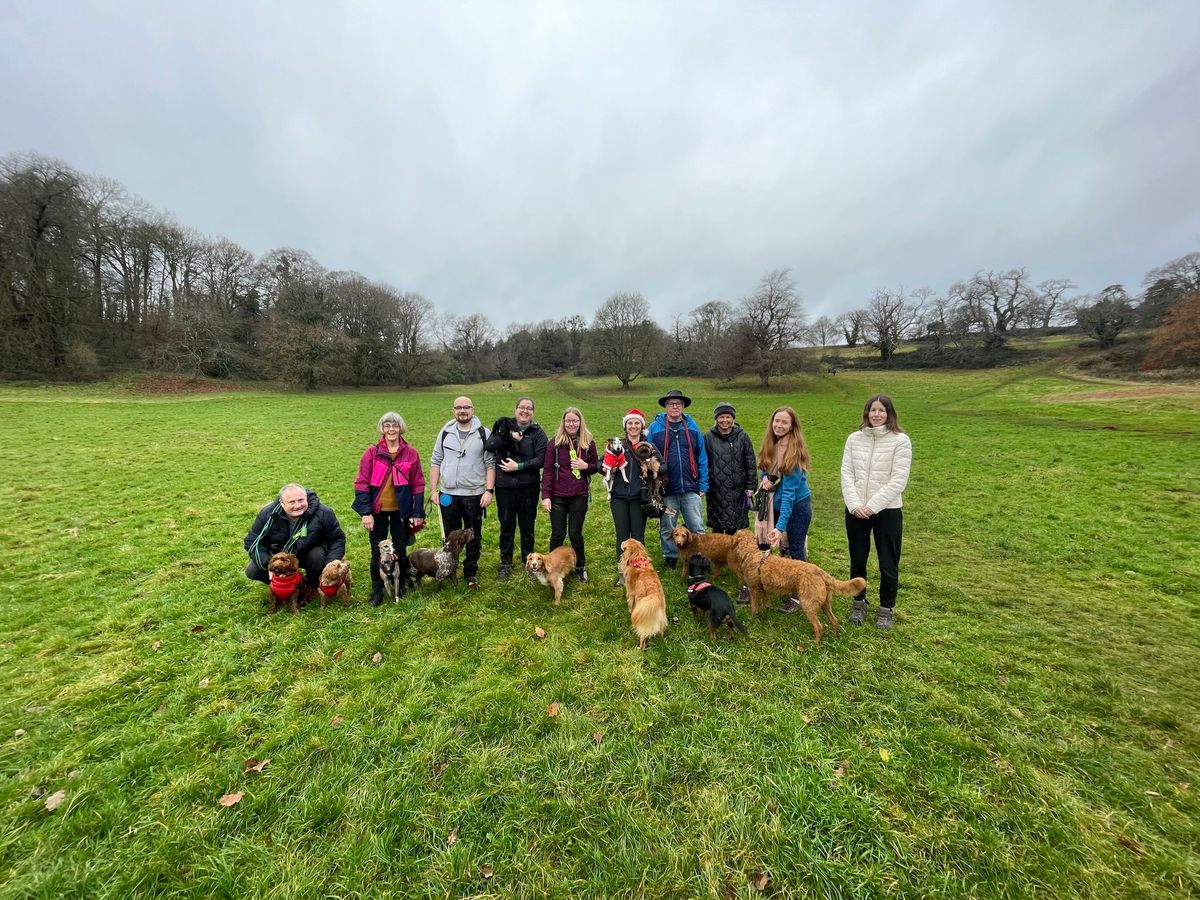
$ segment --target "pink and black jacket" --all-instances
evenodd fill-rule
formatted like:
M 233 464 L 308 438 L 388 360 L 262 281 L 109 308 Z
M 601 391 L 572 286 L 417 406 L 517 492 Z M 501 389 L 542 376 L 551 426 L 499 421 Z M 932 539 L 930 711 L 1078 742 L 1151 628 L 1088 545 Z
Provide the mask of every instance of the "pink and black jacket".
M 425 481 L 418 451 L 410 444 L 403 441 L 394 462 L 387 452 L 386 439 L 381 438 L 378 444 L 368 447 L 361 459 L 354 485 L 355 495 L 352 509 L 360 515 L 372 515 L 379 512 L 379 495 L 386 478 L 391 477 L 394 488 L 398 510 L 404 518 L 424 518 L 424 501 Z

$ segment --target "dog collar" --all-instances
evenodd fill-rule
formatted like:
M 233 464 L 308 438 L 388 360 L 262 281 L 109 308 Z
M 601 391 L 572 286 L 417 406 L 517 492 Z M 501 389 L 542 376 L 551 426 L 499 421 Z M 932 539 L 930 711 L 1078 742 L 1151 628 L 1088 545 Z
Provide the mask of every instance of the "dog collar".
M 695 584 L 690 584 L 687 589 L 689 594 L 707 589 L 712 587 L 711 583 L 706 581 L 702 581 Z
M 650 567 L 650 561 L 648 557 L 639 557 L 631 560 L 630 565 L 636 568 L 646 568 Z
M 325 596 L 330 597 L 334 596 L 337 592 L 341 585 L 339 584 L 328 585 L 322 584 L 319 585 L 321 591 Z

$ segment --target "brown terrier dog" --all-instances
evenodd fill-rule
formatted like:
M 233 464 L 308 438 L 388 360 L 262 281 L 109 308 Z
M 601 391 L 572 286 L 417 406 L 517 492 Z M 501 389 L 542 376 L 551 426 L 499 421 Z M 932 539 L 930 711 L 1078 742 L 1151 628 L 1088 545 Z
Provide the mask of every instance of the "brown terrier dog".
M 653 445 L 647 439 L 638 443 L 634 449 L 634 455 L 638 462 L 643 482 L 647 487 L 652 497 L 661 503 L 663 496 L 663 481 L 660 477 L 661 464 L 656 457 Z
M 439 591 L 446 580 L 450 580 L 455 587 L 458 583 L 458 563 L 462 550 L 475 536 L 472 528 L 452 530 L 439 551 L 422 548 L 411 551 L 408 555 L 409 568 L 418 586 L 422 577 L 427 576 L 435 578 Z
M 667 618 L 665 594 L 659 578 L 652 565 L 644 545 L 635 539 L 630 538 L 622 542 L 621 571 L 624 576 L 628 607 L 632 626 L 640 638 L 639 649 L 644 651 L 649 638 L 664 634 L 667 626 Z
M 344 606 L 349 606 L 349 590 L 351 583 L 350 564 L 345 559 L 329 561 L 321 572 L 319 587 L 321 595 L 320 606 L 324 610 L 328 598 L 335 597 L 341 600 Z
M 268 563 L 270 598 L 270 613 L 276 613 L 280 602 L 289 602 L 294 615 L 299 613 L 299 602 L 304 586 L 298 557 L 294 554 L 286 552 L 274 553 Z
M 699 533 L 691 531 L 683 525 L 677 525 L 671 532 L 672 539 L 680 551 L 679 555 L 680 559 L 687 559 L 694 554 L 701 554 L 712 563 L 712 574 L 716 577 L 720 575 L 720 564 L 727 564 L 728 555 L 734 544 L 734 536 L 716 533 Z
M 531 553 L 527 557 L 525 569 L 543 585 L 551 586 L 554 592 L 554 603 L 559 604 L 562 597 L 564 578 L 576 569 L 576 552 L 569 546 L 563 545 L 547 554 Z

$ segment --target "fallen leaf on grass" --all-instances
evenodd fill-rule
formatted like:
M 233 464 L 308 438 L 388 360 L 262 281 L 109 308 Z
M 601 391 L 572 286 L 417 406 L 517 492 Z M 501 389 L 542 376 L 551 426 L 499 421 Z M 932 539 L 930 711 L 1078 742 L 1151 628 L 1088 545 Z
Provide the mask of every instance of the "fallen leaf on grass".
M 487 865 L 482 865 L 480 869 L 481 873 L 485 879 L 489 879 L 493 877 L 493 868 Z
M 803 721 L 805 725 L 811 724 L 812 720 L 812 716 L 808 714 L 804 714 L 802 717 L 802 721 Z
M 1156 797 L 1160 797 L 1163 795 L 1156 791 L 1148 790 L 1144 792 L 1148 796 Z
M 884 763 L 889 762 L 891 758 L 891 754 L 889 750 L 884 748 L 880 748 L 879 753 L 880 758 Z
M 344 653 L 344 648 L 340 648 L 334 653 L 332 657 L 333 661 L 339 661 L 342 657 Z
M 67 776 L 68 780 L 74 780 L 80 777 L 82 773 L 82 769 L 75 769 L 70 771 Z
M 750 884 L 758 891 L 761 892 L 765 890 L 770 881 L 770 875 L 759 868 L 751 878 Z
M 157 651 L 161 649 L 162 645 L 162 641 L 155 641 L 151 646 L 153 650 Z
M 839 778 L 843 777 L 849 766 L 849 761 L 842 759 L 833 767 L 833 773 L 835 777 Z
M 66 790 L 58 790 L 46 798 L 44 802 L 45 809 L 49 811 L 54 811 L 62 804 L 66 797 Z
M 77 537 L 80 533 L 78 527 L 72 527 L 65 530 L 67 534 L 73 537 Z
M 30 798 L 35 800 L 40 798 L 45 795 L 45 788 L 39 785 L 34 785 L 31 789 L 29 795 Z
M 381 664 L 383 657 L 381 652 L 376 652 L 372 657 L 373 664 L 377 665 Z
M 545 637 L 547 632 L 539 626 L 536 626 L 534 632 L 537 639 L 541 639 Z
M 457 843 L 458 839 L 458 832 L 456 827 L 447 835 L 446 840 L 446 844 L 448 847 L 453 845 Z
M 678 624 L 680 620 L 678 616 L 673 616 L 672 620 L 673 624 Z
M 244 773 L 252 772 L 250 771 L 261 773 L 266 766 L 271 762 L 270 758 L 260 761 L 253 757 L 245 759 L 245 764 Z
M 330 724 L 333 727 L 340 727 L 344 720 L 343 716 L 339 715 L 334 716 Z
M 602 733 L 598 731 L 593 733 L 592 738 L 596 745 L 600 745 L 603 739 Z
M 1118 842 L 1136 855 L 1140 856 L 1144 856 L 1145 852 L 1138 841 L 1132 837 L 1123 834 L 1118 836 Z
M 365 624 L 370 624 L 370 619 L 366 616 L 361 617 L 361 622 Z
M 26 730 L 22 728 L 15 729 L 14 736 L 16 738 L 20 738 L 26 735 Z
M 806 649 L 805 645 L 799 644 L 795 648 L 797 652 L 804 652 L 807 650 Z
M 202 625 L 196 625 L 191 628 L 191 633 L 198 633 L 202 632 L 206 630 L 206 626 Z
M 199 688 L 206 688 L 209 684 L 209 679 L 206 677 L 200 679 L 199 684 Z
M 220 798 L 219 803 L 222 807 L 231 807 L 237 804 L 244 798 L 244 791 L 239 791 L 232 793 L 227 793 Z
M 547 715 L 550 717 L 555 717 L 559 714 L 560 706 L 556 700 L 555 702 L 550 703 L 547 709 Z

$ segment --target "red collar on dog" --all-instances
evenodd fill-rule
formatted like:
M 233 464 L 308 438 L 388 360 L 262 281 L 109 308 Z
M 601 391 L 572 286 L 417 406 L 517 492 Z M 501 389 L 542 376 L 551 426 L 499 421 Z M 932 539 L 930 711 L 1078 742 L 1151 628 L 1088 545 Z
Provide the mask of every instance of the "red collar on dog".
M 290 596 L 299 586 L 302 581 L 302 576 L 300 572 L 295 572 L 288 576 L 282 578 L 272 573 L 270 575 L 270 589 L 277 597 L 286 598 Z
M 701 582 L 689 585 L 687 589 L 689 594 L 707 589 L 713 586 L 710 583 L 706 581 L 701 581 Z
M 336 594 L 340 587 L 340 583 L 331 585 L 327 585 L 322 583 L 319 586 L 322 593 L 327 597 L 332 597 Z
M 637 568 L 650 568 L 650 562 L 649 558 L 644 556 L 632 559 L 630 562 L 630 566 Z

